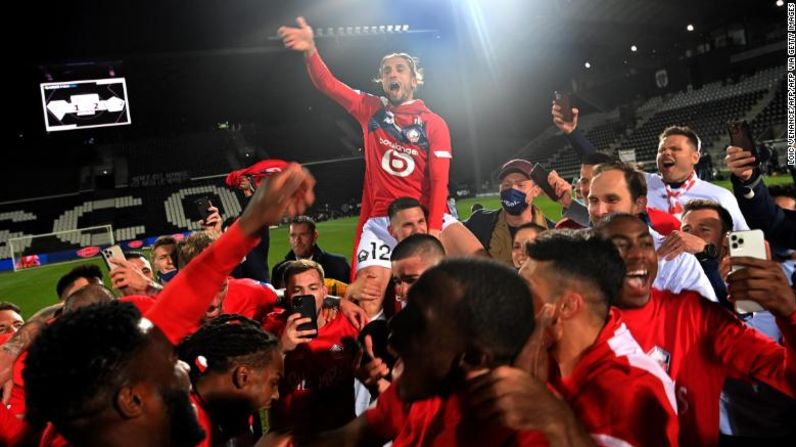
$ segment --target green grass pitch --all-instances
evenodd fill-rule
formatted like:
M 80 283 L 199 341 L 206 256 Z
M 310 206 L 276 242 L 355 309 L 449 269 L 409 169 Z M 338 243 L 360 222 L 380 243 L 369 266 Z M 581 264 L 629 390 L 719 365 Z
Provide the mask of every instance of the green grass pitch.
M 27 318 L 37 310 L 47 305 L 53 304 L 57 301 L 55 285 L 59 277 L 81 263 L 96 263 L 104 272 L 108 272 L 103 261 L 98 257 L 91 260 L 57 264 L 18 272 L 8 272 L 0 274 L 0 300 L 10 301 L 22 307 L 23 315 Z M 319 244 L 324 250 L 342 254 L 350 259 L 353 248 L 353 240 L 356 218 L 344 218 L 317 224 L 320 235 Z M 282 259 L 289 249 L 286 226 L 271 231 L 270 267 Z M 469 215 L 471 204 L 478 202 L 487 208 L 498 208 L 500 204 L 497 196 L 464 199 L 457 203 L 460 219 L 466 219 Z M 560 206 L 543 195 L 535 201 L 545 214 L 555 220 L 560 216 Z M 788 176 L 766 178 L 767 185 L 790 183 L 792 179 Z M 730 188 L 729 181 L 715 182 L 726 188 Z

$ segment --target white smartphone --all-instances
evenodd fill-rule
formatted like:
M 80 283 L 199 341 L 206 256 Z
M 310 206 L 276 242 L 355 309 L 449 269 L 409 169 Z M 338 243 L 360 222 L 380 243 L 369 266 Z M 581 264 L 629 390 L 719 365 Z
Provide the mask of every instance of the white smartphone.
M 744 231 L 729 232 L 728 237 L 730 257 L 751 257 L 764 260 L 767 259 L 767 255 L 764 235 L 762 230 L 750 230 Z M 735 308 L 737 312 L 742 313 L 758 312 L 765 309 L 756 302 L 749 300 L 735 301 Z M 743 267 L 738 267 L 733 266 L 730 271 L 732 272 L 745 268 Z
M 110 262 L 110 258 L 119 259 L 126 259 L 123 252 L 119 245 L 114 245 L 109 247 L 102 249 L 101 253 L 104 260 L 109 271 L 115 270 L 116 266 Z

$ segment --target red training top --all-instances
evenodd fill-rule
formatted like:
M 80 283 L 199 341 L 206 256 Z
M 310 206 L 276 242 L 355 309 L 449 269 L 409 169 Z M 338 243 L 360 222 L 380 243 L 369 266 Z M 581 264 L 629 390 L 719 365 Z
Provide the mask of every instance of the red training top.
M 354 362 L 353 353 L 346 351 L 341 340 L 345 337 L 357 337 L 359 332 L 342 313 L 338 312 L 336 317 L 319 329 L 318 336 L 308 343 L 299 345 L 292 351 L 287 353 L 284 360 L 285 377 L 281 381 L 279 387 L 280 399 L 273 404 L 270 414 L 271 429 L 284 430 L 288 429 L 298 434 L 309 434 L 337 428 L 354 419 Z M 270 314 L 262 328 L 280 337 L 284 329 L 288 312 Z

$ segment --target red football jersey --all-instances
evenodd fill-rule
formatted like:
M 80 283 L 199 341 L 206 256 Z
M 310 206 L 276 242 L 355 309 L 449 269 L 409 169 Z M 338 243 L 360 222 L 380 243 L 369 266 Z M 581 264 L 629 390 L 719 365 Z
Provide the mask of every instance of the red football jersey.
M 27 436 L 31 434 L 31 427 L 22 420 L 17 417 L 2 404 L 0 404 L 0 446 L 10 446 L 17 445 L 24 440 Z
M 279 430 L 289 429 L 298 434 L 315 433 L 340 427 L 354 418 L 354 362 L 353 353 L 346 351 L 341 340 L 345 337 L 357 337 L 359 332 L 340 311 L 335 318 L 319 329 L 318 336 L 309 343 L 299 345 L 292 351 L 287 353 L 284 360 L 284 376 L 280 383 L 279 390 L 280 398 L 273 405 L 270 411 L 271 428 Z M 283 331 L 288 312 L 269 315 L 262 328 L 280 337 Z
M 674 381 L 680 422 L 680 445 L 717 445 L 719 430 L 719 398 L 726 377 L 747 378 L 764 382 L 792 397 L 796 397 L 796 363 L 793 351 L 776 343 L 754 329 L 747 326 L 731 313 L 716 303 L 707 301 L 694 292 L 675 294 L 653 289 L 649 302 L 641 308 L 622 310 L 622 318 L 644 351 L 663 366 Z M 777 319 L 786 346 L 796 346 L 796 312 L 787 320 Z
M 386 99 L 354 90 L 335 78 L 326 66 L 317 51 L 305 60 L 311 80 L 318 89 L 338 103 L 358 121 L 364 133 L 365 174 L 361 218 L 387 216 L 388 205 L 397 198 L 407 196 L 417 199 L 428 209 L 428 229 L 442 229 L 442 216 L 447 208 L 448 181 L 450 162 L 452 155 L 449 130 L 444 120 L 438 115 L 430 111 L 420 99 L 394 106 Z
M 593 345 L 584 353 L 571 374 L 566 377 L 554 376 L 549 383 L 565 400 L 598 445 L 672 446 L 678 444 L 678 420 L 673 382 L 656 362 L 646 355 L 621 320 L 617 311 L 612 310 L 609 319 Z
M 270 285 L 249 279 L 238 279 L 230 278 L 228 284 L 228 290 L 222 306 L 223 313 L 228 314 L 238 314 L 262 322 L 269 313 L 273 311 L 277 301 L 277 296 L 275 291 Z
M 186 337 L 197 330 L 212 300 L 223 281 L 245 255 L 259 243 L 259 238 L 245 236 L 236 221 L 220 238 L 193 260 L 172 279 L 160 294 L 152 307 L 145 312 L 145 316 L 162 331 L 168 340 L 176 346 Z
M 548 445 L 546 438 L 541 432 L 517 432 L 497 426 L 485 426 L 483 422 L 468 418 L 468 410 L 463 408 L 459 396 L 455 394 L 446 398 L 435 397 L 406 405 L 398 398 L 395 386 L 390 386 L 378 399 L 377 404 L 364 413 L 369 429 L 381 439 L 393 440 L 393 447 L 448 446 L 544 446 Z

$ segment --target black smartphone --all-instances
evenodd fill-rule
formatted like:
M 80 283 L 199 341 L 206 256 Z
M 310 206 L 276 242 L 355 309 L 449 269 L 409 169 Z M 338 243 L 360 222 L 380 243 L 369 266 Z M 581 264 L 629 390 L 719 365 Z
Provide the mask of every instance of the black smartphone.
M 201 220 L 206 220 L 210 214 L 209 212 L 210 202 L 209 197 L 204 196 L 194 200 L 195 205 Z
M 352 355 L 356 355 L 359 350 L 363 352 L 362 358 L 360 364 L 362 366 L 370 363 L 373 359 L 367 352 L 362 344 L 356 339 L 352 337 L 345 337 L 341 339 L 345 350 L 352 353 Z
M 761 161 L 757 148 L 751 134 L 748 124 L 745 120 L 737 121 L 729 122 L 727 126 L 730 139 L 730 145 L 741 148 L 752 153 L 755 159 L 753 167 L 757 167 Z
M 554 100 L 556 103 L 561 108 L 561 112 L 565 121 L 570 122 L 574 119 L 573 118 L 572 111 L 570 101 L 570 96 L 567 94 L 563 94 L 557 91 L 554 91 Z
M 297 313 L 301 315 L 301 318 L 311 318 L 310 322 L 299 325 L 297 329 L 301 331 L 310 330 L 316 330 L 316 334 L 308 336 L 308 338 L 313 338 L 317 337 L 317 329 L 318 331 L 315 297 L 312 295 L 301 295 L 299 296 L 295 296 L 291 298 L 291 313 Z
M 559 197 L 556 197 L 555 189 L 550 184 L 548 181 L 549 171 L 548 171 L 538 163 L 536 163 L 531 171 L 530 175 L 531 179 L 541 188 L 543 192 L 549 196 L 552 200 L 557 201 Z

